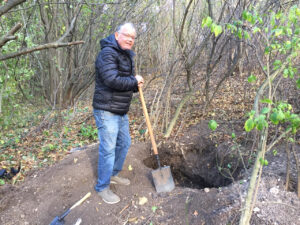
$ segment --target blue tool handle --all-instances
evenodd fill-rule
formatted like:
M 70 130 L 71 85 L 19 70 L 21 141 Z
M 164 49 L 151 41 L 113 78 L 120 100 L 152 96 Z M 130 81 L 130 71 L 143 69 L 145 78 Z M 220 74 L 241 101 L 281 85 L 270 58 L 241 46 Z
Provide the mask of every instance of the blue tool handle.
M 64 218 L 65 217 L 70 213 L 71 209 L 66 210 L 60 217 L 59 215 L 59 220 L 63 220 Z
M 69 214 L 71 210 L 78 206 L 84 201 L 91 196 L 91 192 L 90 192 L 88 193 L 81 199 L 77 202 L 71 207 L 67 210 L 60 216 L 56 217 L 55 218 L 50 224 L 51 225 L 55 225 L 64 224 L 60 222 L 63 222 L 64 217 L 65 217 Z

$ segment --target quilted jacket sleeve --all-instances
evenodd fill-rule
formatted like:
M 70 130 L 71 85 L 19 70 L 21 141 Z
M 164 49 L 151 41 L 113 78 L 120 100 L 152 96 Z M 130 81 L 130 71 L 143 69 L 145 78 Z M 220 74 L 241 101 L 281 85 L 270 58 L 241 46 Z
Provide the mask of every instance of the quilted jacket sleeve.
M 100 73 L 99 72 L 100 76 L 99 78 L 103 84 L 104 83 L 107 86 L 113 89 L 120 91 L 133 91 L 137 89 L 137 81 L 133 75 L 127 76 L 120 76 L 118 70 L 118 53 L 111 48 L 103 48 L 96 61 L 96 67 Z

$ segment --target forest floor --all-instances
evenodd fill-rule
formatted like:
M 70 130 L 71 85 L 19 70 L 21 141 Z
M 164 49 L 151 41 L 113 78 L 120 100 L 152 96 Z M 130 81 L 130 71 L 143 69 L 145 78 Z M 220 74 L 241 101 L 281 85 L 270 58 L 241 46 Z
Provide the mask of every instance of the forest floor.
M 47 168 L 36 170 L 19 186 L 6 185 L 1 188 L 0 197 L 0 223 L 8 225 L 28 224 L 48 224 L 57 216 L 61 214 L 90 191 L 92 196 L 65 217 L 65 224 L 75 224 L 79 217 L 83 223 L 92 225 L 99 224 L 123 224 L 200 224 L 238 224 L 240 213 L 241 203 L 244 199 L 249 180 L 247 172 L 235 182 L 222 187 L 209 187 L 195 188 L 187 187 L 187 183 L 180 180 L 180 176 L 173 174 L 175 180 L 176 188 L 168 193 L 157 193 L 152 182 L 151 172 L 152 168 L 146 167 L 146 162 L 150 155 L 150 143 L 135 143 L 130 149 L 124 168 L 121 174 L 131 180 L 130 186 L 111 185 L 112 190 L 121 196 L 121 201 L 114 205 L 105 204 L 93 189 L 96 178 L 97 154 L 98 144 L 91 145 L 69 154 L 61 161 Z M 300 201 L 297 197 L 295 192 L 288 192 L 284 190 L 284 175 L 285 167 L 283 163 L 285 155 L 283 150 L 279 146 L 277 155 L 269 154 L 267 158 L 271 163 L 266 168 L 260 186 L 251 224 L 282 224 L 287 225 L 300 224 Z M 194 148 L 198 145 L 197 140 L 203 140 L 203 131 L 208 123 L 202 123 L 191 128 L 178 143 L 184 147 L 188 142 L 190 147 L 184 149 L 187 155 L 193 153 Z M 204 164 L 212 179 L 218 179 L 217 174 L 212 172 L 214 168 L 205 165 L 210 160 L 206 158 L 198 164 Z M 173 165 L 174 161 L 167 159 L 169 149 L 161 147 L 163 155 L 163 161 L 168 162 L 172 169 L 176 169 Z M 177 148 L 171 143 L 164 143 L 171 148 Z M 203 151 L 201 157 L 205 158 L 207 152 Z
M 157 141 L 162 163 L 171 167 L 176 187 L 169 193 L 156 193 L 150 171 L 156 168 L 156 163 L 152 156 L 149 138 L 145 133 L 145 125 L 137 94 L 134 97 L 129 115 L 131 132 L 133 143 L 129 152 L 121 175 L 131 180 L 130 186 L 111 185 L 112 190 L 121 197 L 121 201 L 114 205 L 105 204 L 94 190 L 98 153 L 97 137 L 90 106 L 64 112 L 61 116 L 65 119 L 62 130 L 57 130 L 57 120 L 50 114 L 39 119 L 44 122 L 35 127 L 25 123 L 26 137 L 21 139 L 4 139 L 4 146 L 1 150 L 0 161 L 1 168 L 15 167 L 21 162 L 22 170 L 11 180 L 5 180 L 5 185 L 0 186 L 0 224 L 10 225 L 27 224 L 48 224 L 90 191 L 92 195 L 81 205 L 75 208 L 65 219 L 65 224 L 74 225 L 79 217 L 83 224 L 100 225 L 135 224 L 155 225 L 200 224 L 218 225 L 225 224 L 238 224 L 242 204 L 245 198 L 254 157 L 248 152 L 253 150 L 253 136 L 244 132 L 243 127 L 245 112 L 250 111 L 256 87 L 240 84 L 245 83 L 245 77 L 233 77 L 225 82 L 220 93 L 216 95 L 211 107 L 204 115 L 201 109 L 203 101 L 201 93 L 197 93 L 183 112 L 170 138 L 166 140 L 157 135 Z M 265 224 L 295 225 L 300 224 L 300 203 L 295 190 L 297 184 L 295 162 L 291 161 L 291 179 L 289 191 L 285 191 L 286 163 L 285 144 L 280 143 L 265 158 L 270 162 L 264 169 L 251 222 L 258 225 Z M 151 87 L 145 93 L 147 105 L 153 104 L 152 100 L 157 90 Z M 213 133 L 208 127 L 209 119 L 215 119 L 220 126 Z M 296 144 L 296 151 L 300 153 L 300 145 L 299 140 Z M 171 103 L 176 104 L 178 99 Z

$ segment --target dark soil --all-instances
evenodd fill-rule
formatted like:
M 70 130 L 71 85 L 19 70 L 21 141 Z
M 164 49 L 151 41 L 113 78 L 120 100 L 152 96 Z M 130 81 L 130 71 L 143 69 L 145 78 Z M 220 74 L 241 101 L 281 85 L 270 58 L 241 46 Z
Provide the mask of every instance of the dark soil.
M 49 224 L 54 218 L 62 213 L 89 192 L 93 193 L 83 204 L 75 208 L 65 219 L 65 224 L 75 224 L 78 218 L 82 218 L 82 224 L 104 224 L 152 224 L 212 224 L 237 224 L 239 220 L 241 204 L 244 198 L 248 184 L 250 170 L 245 171 L 240 163 L 234 164 L 225 150 L 229 145 L 225 143 L 218 146 L 208 138 L 210 134 L 207 130 L 207 122 L 193 127 L 180 140 L 162 143 L 159 148 L 163 165 L 171 165 L 176 187 L 171 193 L 156 193 L 151 175 L 152 168 L 156 168 L 156 161 L 152 157 L 149 143 L 139 143 L 133 144 L 128 154 L 123 170 L 121 174 L 131 180 L 131 186 L 123 186 L 111 185 L 112 190 L 121 197 L 121 202 L 114 205 L 108 205 L 102 201 L 93 188 L 96 179 L 97 155 L 97 145 L 88 146 L 83 150 L 74 152 L 58 163 L 48 168 L 33 172 L 20 186 L 12 186 L 8 185 L 1 187 L 0 196 L 0 223 L 9 225 L 28 224 Z M 284 164 L 282 163 L 285 159 L 284 151 L 278 150 L 278 156 L 269 155 L 271 162 L 266 168 L 261 184 L 251 224 L 300 224 L 300 202 L 295 192 L 284 192 Z M 230 163 L 235 169 L 233 175 L 235 182 L 220 173 L 219 169 L 221 161 L 226 164 Z M 293 170 L 292 177 L 295 177 L 295 170 Z M 143 204 L 142 199 L 147 199 Z

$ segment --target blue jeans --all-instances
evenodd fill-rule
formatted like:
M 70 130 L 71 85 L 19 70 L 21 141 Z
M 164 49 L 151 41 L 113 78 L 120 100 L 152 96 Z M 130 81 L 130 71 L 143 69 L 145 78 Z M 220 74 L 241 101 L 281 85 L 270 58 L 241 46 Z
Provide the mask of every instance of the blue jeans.
M 121 115 L 115 114 L 107 111 L 94 109 L 94 116 L 98 130 L 98 136 L 100 143 L 99 147 L 98 172 L 97 184 L 95 186 L 95 190 L 99 192 L 109 187 L 110 181 L 111 176 L 115 176 L 121 171 L 129 148 L 131 143 L 131 140 L 129 132 L 129 123 L 127 114 Z

